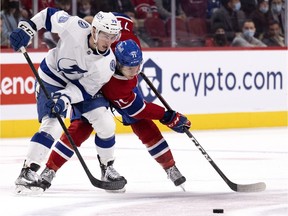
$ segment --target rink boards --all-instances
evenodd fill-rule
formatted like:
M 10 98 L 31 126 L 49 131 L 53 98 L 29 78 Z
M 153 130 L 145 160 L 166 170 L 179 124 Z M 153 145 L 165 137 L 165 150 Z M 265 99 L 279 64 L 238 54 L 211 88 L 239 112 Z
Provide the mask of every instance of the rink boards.
M 219 51 L 215 50 L 176 49 L 176 50 L 161 49 L 152 51 L 148 50 L 144 51 L 143 71 L 157 89 L 173 109 L 187 115 L 192 122 L 192 130 L 204 129 L 241 128 L 287 126 L 288 95 L 287 84 L 288 52 L 284 49 L 223 50 Z M 39 127 L 35 103 L 34 90 L 34 76 L 21 53 L 1 53 L 1 81 L 0 85 L 1 103 L 0 109 L 1 137 L 24 137 L 31 136 Z M 161 104 L 154 94 L 147 86 L 144 80 L 139 79 L 139 86 L 146 100 Z M 36 68 L 45 56 L 46 52 L 28 52 Z M 130 127 L 125 127 L 116 119 L 118 133 L 131 132 Z M 170 130 L 159 124 L 162 131 Z M 65 122 L 69 124 L 69 120 Z

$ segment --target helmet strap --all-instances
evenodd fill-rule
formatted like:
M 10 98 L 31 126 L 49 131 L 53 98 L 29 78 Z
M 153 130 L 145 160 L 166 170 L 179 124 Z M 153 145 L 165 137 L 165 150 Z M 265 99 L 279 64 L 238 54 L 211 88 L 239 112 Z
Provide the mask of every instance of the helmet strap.
M 99 32 L 101 32 L 99 30 L 95 29 L 95 34 L 92 28 L 92 36 L 95 46 L 98 46 L 95 44 L 97 44 Z
M 101 55 L 105 55 L 109 50 L 108 48 L 104 53 L 100 53 L 97 46 L 98 38 L 98 34 L 99 36 L 100 31 L 96 29 L 95 34 L 93 34 L 93 29 L 92 32 L 92 36 L 95 47 L 95 49 L 97 53 L 97 54 Z

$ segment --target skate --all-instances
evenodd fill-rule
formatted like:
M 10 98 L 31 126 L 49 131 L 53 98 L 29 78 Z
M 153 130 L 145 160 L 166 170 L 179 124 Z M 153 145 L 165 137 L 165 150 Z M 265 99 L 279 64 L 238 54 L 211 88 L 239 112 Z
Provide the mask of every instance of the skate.
M 15 183 L 16 186 L 15 191 L 16 194 L 25 195 L 31 194 L 32 195 L 36 195 L 42 192 L 40 190 L 39 192 L 39 187 L 37 187 L 41 178 L 36 172 L 40 167 L 39 165 L 35 164 L 31 164 L 31 166 L 29 167 L 23 167 L 19 176 L 16 180 Z
M 185 191 L 184 184 L 184 183 L 186 180 L 186 179 L 180 172 L 176 166 L 175 165 L 165 170 L 167 174 L 168 179 L 169 179 L 173 182 L 175 186 L 179 186 L 181 187 L 183 191 Z
M 44 191 L 50 187 L 51 185 L 51 183 L 53 179 L 56 175 L 55 171 L 46 167 L 42 172 L 40 176 L 41 178 L 39 182 L 39 185 L 38 186 L 44 190 L 42 191 Z
M 100 159 L 100 157 L 101 156 L 97 155 L 98 160 L 100 164 L 101 172 L 101 180 L 104 181 L 109 181 L 107 182 L 116 181 L 125 180 L 126 182 L 126 179 L 122 176 L 115 170 L 113 166 L 114 160 L 108 162 L 107 165 L 103 164 Z M 106 190 L 107 192 L 116 193 L 124 193 L 126 190 L 124 186 L 122 189 L 116 190 Z

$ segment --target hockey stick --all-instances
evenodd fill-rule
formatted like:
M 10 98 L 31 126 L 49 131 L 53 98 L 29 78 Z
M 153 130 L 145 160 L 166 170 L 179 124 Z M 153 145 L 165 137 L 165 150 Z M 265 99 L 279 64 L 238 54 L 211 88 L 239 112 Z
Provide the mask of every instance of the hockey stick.
M 63 130 L 74 150 L 78 158 L 88 177 L 93 186 L 103 189 L 108 190 L 118 190 L 123 188 L 127 182 L 126 180 L 122 180 L 111 182 L 100 181 L 92 175 L 82 157 L 68 130 L 59 114 L 59 113 L 56 112 L 55 114 Z M 24 47 L 21 47 L 20 49 L 27 61 L 37 80 L 47 99 L 51 99 L 51 97 L 44 85 L 29 56 Z
M 227 178 L 226 176 L 215 163 L 204 149 L 200 144 L 190 132 L 187 128 L 185 131 L 187 135 L 196 146 L 201 152 L 213 167 L 226 183 L 233 191 L 240 192 L 258 192 L 263 191 L 266 189 L 266 185 L 264 182 L 260 182 L 251 184 L 238 184 L 234 183 Z M 148 78 L 143 72 L 140 72 L 140 74 L 145 81 L 166 108 L 168 110 L 173 110 L 153 85 L 151 81 Z

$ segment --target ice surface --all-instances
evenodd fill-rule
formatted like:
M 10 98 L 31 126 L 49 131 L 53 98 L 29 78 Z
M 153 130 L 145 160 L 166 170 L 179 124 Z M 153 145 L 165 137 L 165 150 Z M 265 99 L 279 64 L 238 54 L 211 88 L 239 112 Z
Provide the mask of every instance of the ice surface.
M 58 171 L 50 189 L 40 196 L 20 196 L 14 194 L 14 182 L 19 174 L 27 149 L 29 138 L 23 139 L 0 139 L 0 215 L 14 216 L 40 216 L 44 215 L 67 216 L 148 216 L 212 216 L 216 215 L 231 216 L 288 216 L 288 128 L 264 128 L 262 129 L 222 130 L 200 131 L 191 131 L 195 137 L 217 165 L 230 180 L 236 183 L 243 184 L 259 182 L 266 182 L 267 188 L 264 192 L 252 193 L 237 193 L 231 190 L 192 142 L 185 134 L 169 133 L 163 134 L 169 144 L 179 169 L 188 180 L 185 184 L 186 192 L 182 191 L 179 187 L 175 187 L 171 181 L 167 179 L 166 174 L 163 170 L 151 157 L 135 135 L 130 134 L 126 135 L 118 134 L 116 138 L 117 143 L 115 167 L 128 181 L 125 194 L 116 194 L 108 193 L 92 186 L 76 156 L 75 156 Z M 100 178 L 100 171 L 93 142 L 94 138 L 92 136 L 81 146 L 80 151 L 90 170 L 96 178 Z M 224 209 L 224 214 L 213 214 L 213 209 Z

